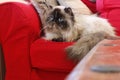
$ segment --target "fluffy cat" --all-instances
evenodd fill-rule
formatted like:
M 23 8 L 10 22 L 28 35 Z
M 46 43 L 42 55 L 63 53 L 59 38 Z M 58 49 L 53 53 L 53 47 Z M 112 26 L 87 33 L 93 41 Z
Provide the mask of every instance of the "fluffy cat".
M 55 6 L 51 7 L 47 4 L 46 3 L 44 4 L 42 3 L 41 5 L 45 7 L 46 6 L 48 12 L 45 14 L 47 14 L 45 18 L 44 30 L 45 36 L 44 38 L 47 40 L 60 41 L 64 41 L 69 42 L 76 41 L 76 43 L 66 48 L 66 52 L 67 52 L 69 57 L 72 58 L 79 60 L 81 60 L 96 44 L 102 40 L 105 39 L 113 37 L 113 38 L 118 36 L 115 35 L 115 30 L 106 19 L 100 18 L 94 15 L 85 15 L 78 13 L 74 13 L 70 7 L 60 6 Z
M 54 40 L 60 39 L 62 38 L 63 40 L 68 42 L 77 41 L 75 44 L 67 48 L 66 47 L 67 54 L 68 52 L 69 57 L 74 58 L 80 59 L 84 57 L 97 43 L 106 38 L 112 37 L 116 37 L 114 30 L 114 29 L 107 21 L 107 20 L 97 17 L 94 15 L 90 15 L 76 14 L 74 15 L 71 8 L 68 7 L 68 8 L 61 6 L 57 6 L 59 7 L 56 7 L 52 10 L 47 19 L 45 29 L 45 39 L 50 40 Z

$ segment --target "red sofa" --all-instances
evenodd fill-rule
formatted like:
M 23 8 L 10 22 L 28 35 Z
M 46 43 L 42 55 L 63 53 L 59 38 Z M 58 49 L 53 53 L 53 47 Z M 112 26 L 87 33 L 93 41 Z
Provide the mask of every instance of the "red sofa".
M 119 37 L 120 35 L 120 15 L 119 17 L 120 13 L 120 0 L 96 0 L 96 6 L 94 3 L 90 3 L 90 1 L 88 0 L 82 0 L 93 12 L 97 12 L 101 18 L 102 17 L 108 19 L 108 20 L 112 25 L 113 26 L 116 28 L 116 33 Z
M 2 45 L 5 61 L 6 71 L 5 80 L 64 80 L 65 78 L 70 72 L 76 64 L 71 60 L 68 59 L 64 50 L 64 48 L 74 43 L 66 42 L 57 42 L 47 41 L 41 38 L 40 35 L 40 31 L 41 25 L 40 20 L 36 11 L 33 6 L 29 3 L 28 4 L 13 2 L 8 2 L 6 3 L 0 3 L 0 45 Z M 100 16 L 108 19 L 116 29 L 117 34 L 120 35 L 120 9 L 120 1 L 118 0 L 97 0 L 97 1 L 96 5 L 87 0 L 81 0 L 94 12 L 99 12 Z
M 48 41 L 43 40 L 40 36 L 40 28 L 41 24 L 37 13 L 33 6 L 30 4 L 26 4 L 14 2 L 6 2 L 8 3 L 4 3 L 0 4 L 0 43 L 2 46 L 3 51 L 5 59 L 6 69 L 6 73 L 5 80 L 63 80 L 69 73 L 75 65 L 75 63 L 71 60 L 67 59 L 66 52 L 65 54 L 64 48 L 73 43 L 56 42 Z

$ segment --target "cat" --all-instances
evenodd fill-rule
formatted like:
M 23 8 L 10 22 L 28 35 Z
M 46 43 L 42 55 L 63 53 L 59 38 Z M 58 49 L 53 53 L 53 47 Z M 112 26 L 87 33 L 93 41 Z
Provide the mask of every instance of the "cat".
M 45 7 L 45 6 L 49 9 L 45 9 L 48 11 L 46 16 L 45 18 L 44 31 L 45 34 L 44 39 L 49 40 L 58 41 L 71 42 L 75 41 L 75 44 L 69 46 L 65 49 L 68 54 L 69 58 L 71 58 L 75 60 L 81 60 L 95 45 L 104 39 L 110 38 L 114 38 L 117 37 L 114 27 L 112 27 L 110 23 L 105 19 L 98 17 L 95 15 L 87 15 L 74 13 L 71 8 L 72 7 L 60 6 L 54 6 L 50 7 L 49 4 L 45 3 L 39 3 Z
M 62 6 L 58 6 L 54 8 L 49 15 L 46 21 L 45 35 L 45 39 L 48 40 L 55 40 L 60 39 L 60 41 L 62 37 L 63 41 L 70 42 L 76 41 L 76 43 L 71 46 L 67 48 L 66 49 L 67 52 L 70 58 L 72 58 L 80 60 L 94 47 L 97 43 L 104 39 L 106 39 L 112 37 L 116 37 L 114 29 L 109 23 L 108 21 L 102 18 L 96 17 L 95 15 L 91 15 L 75 14 L 73 13 L 71 8 L 69 7 L 67 8 Z

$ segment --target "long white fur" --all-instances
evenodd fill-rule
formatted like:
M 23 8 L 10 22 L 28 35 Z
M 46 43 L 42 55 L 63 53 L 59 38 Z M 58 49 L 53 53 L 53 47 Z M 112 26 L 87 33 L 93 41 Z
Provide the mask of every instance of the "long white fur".
M 115 34 L 114 27 L 111 26 L 109 22 L 105 19 L 97 17 L 94 15 L 79 15 L 81 14 L 77 15 L 75 13 L 75 22 L 76 20 L 74 27 L 72 25 L 71 28 L 72 28 L 71 31 L 67 32 L 67 34 L 63 36 L 65 37 L 69 40 L 67 41 L 72 41 L 79 35 L 77 34 L 81 34 L 81 36 L 87 35 L 88 34 L 92 34 L 98 32 L 105 32 L 111 36 L 117 36 Z

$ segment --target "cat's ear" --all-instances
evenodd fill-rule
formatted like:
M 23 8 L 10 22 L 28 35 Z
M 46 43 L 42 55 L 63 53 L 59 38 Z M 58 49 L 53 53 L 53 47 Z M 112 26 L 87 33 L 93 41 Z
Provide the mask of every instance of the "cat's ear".
M 72 9 L 70 7 L 66 7 L 64 10 L 65 12 L 72 16 L 74 16 Z

